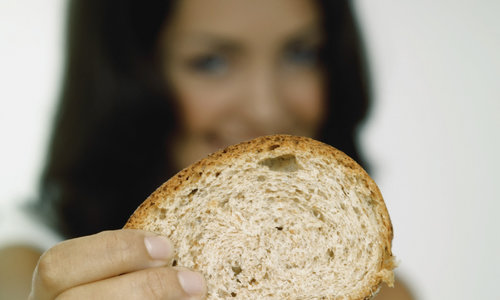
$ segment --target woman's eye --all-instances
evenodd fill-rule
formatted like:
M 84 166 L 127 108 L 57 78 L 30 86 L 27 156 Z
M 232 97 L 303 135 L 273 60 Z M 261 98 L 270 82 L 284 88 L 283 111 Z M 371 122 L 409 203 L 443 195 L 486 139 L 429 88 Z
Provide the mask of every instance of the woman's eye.
M 196 72 L 216 75 L 220 75 L 226 72 L 229 66 L 226 58 L 222 56 L 218 55 L 205 55 L 207 56 L 202 56 L 194 59 L 189 62 L 189 67 Z
M 295 46 L 285 50 L 285 63 L 290 64 L 297 66 L 305 66 L 307 67 L 312 66 L 316 66 L 318 62 L 319 58 L 318 49 L 315 47 L 311 47 Z

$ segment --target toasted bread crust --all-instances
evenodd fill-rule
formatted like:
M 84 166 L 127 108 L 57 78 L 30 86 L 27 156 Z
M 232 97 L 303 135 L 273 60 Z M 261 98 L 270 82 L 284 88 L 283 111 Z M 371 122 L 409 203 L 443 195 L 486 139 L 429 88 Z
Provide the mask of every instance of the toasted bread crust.
M 365 185 L 370 189 L 371 199 L 375 201 L 374 208 L 381 224 L 380 241 L 384 249 L 383 256 L 376 276 L 371 278 L 370 287 L 357 293 L 348 299 L 369 299 L 375 295 L 382 281 L 392 286 L 393 278 L 392 269 L 395 267 L 391 250 L 393 235 L 393 230 L 388 212 L 379 188 L 362 167 L 344 153 L 331 146 L 309 138 L 286 135 L 273 135 L 261 137 L 235 145 L 230 146 L 225 149 L 218 151 L 182 170 L 162 185 L 147 198 L 137 209 L 127 222 L 124 228 L 131 228 L 142 229 L 146 228 L 148 217 L 153 211 L 158 209 L 160 202 L 164 205 L 165 199 L 169 199 L 185 186 L 194 184 L 205 174 L 210 173 L 218 176 L 231 162 L 242 154 L 253 153 L 259 154 L 263 153 L 306 152 L 316 157 L 323 157 L 333 161 L 345 167 L 346 172 L 363 180 Z

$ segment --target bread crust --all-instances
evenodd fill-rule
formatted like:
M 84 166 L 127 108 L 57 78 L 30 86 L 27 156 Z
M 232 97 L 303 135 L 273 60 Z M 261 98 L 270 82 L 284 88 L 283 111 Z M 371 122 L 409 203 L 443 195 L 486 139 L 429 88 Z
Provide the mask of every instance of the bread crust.
M 169 199 L 184 187 L 195 184 L 204 174 L 211 173 L 217 176 L 237 158 L 244 154 L 251 153 L 259 154 L 299 152 L 307 152 L 316 157 L 323 157 L 333 161 L 345 167 L 346 173 L 362 178 L 364 184 L 369 188 L 371 199 L 375 202 L 373 206 L 379 219 L 380 227 L 380 242 L 383 247 L 383 254 L 377 272 L 366 289 L 360 290 L 356 294 L 344 299 L 371 299 L 376 293 L 383 281 L 392 287 L 393 281 L 393 270 L 395 265 L 391 249 L 393 230 L 388 212 L 379 188 L 362 167 L 341 151 L 331 146 L 310 138 L 287 135 L 273 135 L 261 137 L 222 149 L 180 171 L 157 189 L 141 204 L 129 219 L 124 228 L 144 229 L 148 227 L 147 221 L 149 216 L 160 207 L 160 204 L 165 205 L 165 199 Z

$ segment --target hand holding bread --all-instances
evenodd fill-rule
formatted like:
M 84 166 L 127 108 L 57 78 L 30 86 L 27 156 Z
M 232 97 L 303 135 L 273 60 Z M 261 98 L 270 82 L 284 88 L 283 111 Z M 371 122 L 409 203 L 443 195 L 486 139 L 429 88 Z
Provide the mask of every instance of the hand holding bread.
M 98 234 L 65 241 L 52 248 L 42 255 L 34 274 L 32 291 L 29 299 L 33 300 L 58 299 L 203 299 L 207 290 L 203 277 L 199 274 L 184 268 L 174 267 L 165 267 L 167 263 L 172 257 L 174 250 L 170 241 L 166 238 L 144 231 L 128 229 L 102 232 Z

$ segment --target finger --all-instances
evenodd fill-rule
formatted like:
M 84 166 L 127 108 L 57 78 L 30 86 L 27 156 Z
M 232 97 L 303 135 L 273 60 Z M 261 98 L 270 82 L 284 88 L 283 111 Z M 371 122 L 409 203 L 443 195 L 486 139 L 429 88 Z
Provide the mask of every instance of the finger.
M 35 270 L 33 282 L 33 297 L 37 299 L 51 299 L 60 292 L 75 286 L 101 280 L 107 278 L 142 269 L 161 266 L 166 264 L 173 254 L 173 249 L 171 244 L 167 239 L 145 231 L 127 229 L 127 230 L 106 231 L 98 234 L 66 241 L 57 245 L 42 255 Z
M 206 284 L 201 274 L 182 268 L 152 268 L 135 272 L 72 288 L 59 295 L 55 300 L 74 299 L 174 299 L 205 299 L 207 290 Z

